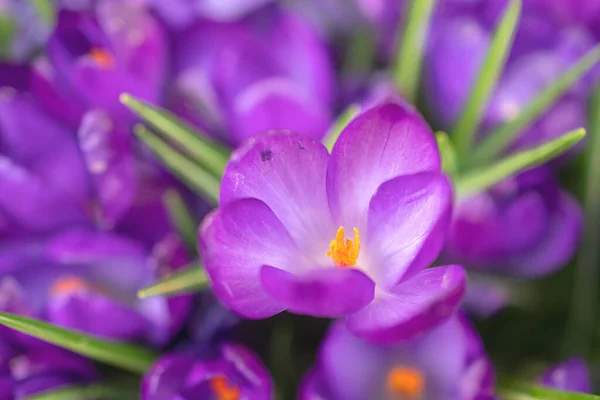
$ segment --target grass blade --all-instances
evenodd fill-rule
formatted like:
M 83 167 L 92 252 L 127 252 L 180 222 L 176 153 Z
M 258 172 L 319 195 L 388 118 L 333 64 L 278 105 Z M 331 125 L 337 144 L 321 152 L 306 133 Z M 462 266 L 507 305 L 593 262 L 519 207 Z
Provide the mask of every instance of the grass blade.
M 450 177 L 455 178 L 457 174 L 458 170 L 458 161 L 456 155 L 455 150 L 451 141 L 447 133 L 442 131 L 435 132 L 435 134 L 438 147 L 442 163 L 442 171 Z
M 524 129 L 534 122 L 577 81 L 594 67 L 600 60 L 600 44 L 590 51 L 583 57 L 570 69 L 540 93 L 514 120 L 507 123 L 490 133 L 474 151 L 474 155 L 471 161 L 474 164 L 482 163 L 495 157 L 506 149 L 518 135 Z
M 531 385 L 527 386 L 523 385 L 517 389 L 500 390 L 500 398 L 503 400 L 600 400 L 600 396 L 589 394 L 569 392 L 560 391 L 538 386 Z
M 463 110 L 452 131 L 452 136 L 456 146 L 457 153 L 460 159 L 465 157 L 471 149 L 475 135 L 483 116 L 484 112 L 506 62 L 510 50 L 513 42 L 521 10 L 521 0 L 511 0 L 502 18 L 497 27 L 492 39 L 485 59 Z
M 554 140 L 543 144 L 539 147 L 514 154 L 487 167 L 477 169 L 467 173 L 463 176 L 458 178 L 456 185 L 456 192 L 460 195 L 466 195 L 482 191 L 490 187 L 504 179 L 518 173 L 542 164 L 568 150 L 581 140 L 585 135 L 585 130 L 582 128 L 569 132 Z
M 571 308 L 565 345 L 565 353 L 589 355 L 595 333 L 595 323 L 597 316 L 597 303 L 598 299 L 597 284 L 600 275 L 598 269 L 600 261 L 600 228 L 597 223 L 600 219 L 600 86 L 598 86 L 592 99 L 590 117 L 590 133 L 586 147 L 585 160 L 586 164 L 584 180 L 583 211 L 586 224 L 575 268 L 575 278 Z
M 322 141 L 330 153 L 335 143 L 339 137 L 342 131 L 359 112 L 360 110 L 360 106 L 353 104 L 346 108 L 337 119 L 332 126 L 325 136 Z
M 435 0 L 410 0 L 408 7 L 407 19 L 404 24 L 404 28 L 399 41 L 399 47 L 393 67 L 394 80 L 399 90 L 403 95 L 405 99 L 412 103 L 416 103 L 420 80 L 421 66 L 425 48 L 425 40 L 429 25 L 430 18 L 435 4 Z
M 212 140 L 208 139 L 206 135 L 197 131 L 186 123 L 176 117 L 168 111 L 150 104 L 125 93 L 120 95 L 120 101 L 131 110 L 167 138 L 172 141 L 191 157 L 191 159 L 219 178 L 222 176 L 231 151 L 224 146 Z
M 219 179 L 188 158 L 179 153 L 160 138 L 141 125 L 137 125 L 134 129 L 135 134 L 145 143 L 148 145 L 167 168 L 187 184 L 189 188 L 202 196 L 212 204 L 214 205 L 218 204 L 220 185 Z
M 96 400 L 137 398 L 139 392 L 130 388 L 111 387 L 104 384 L 97 384 L 99 385 L 81 386 L 74 386 L 42 393 L 28 397 L 26 400 Z
M 209 282 L 208 277 L 202 267 L 198 264 L 192 264 L 191 266 L 182 270 L 159 282 L 138 291 L 138 297 L 142 299 L 148 297 L 161 295 L 166 296 L 185 293 L 191 293 L 196 292 L 206 287 Z
M 185 244 L 186 248 L 192 253 L 196 253 L 197 223 L 187 207 L 184 201 L 180 195 L 176 190 L 168 190 L 163 196 L 163 203 L 164 203 L 171 222 L 177 231 L 182 240 Z
M 0 312 L 0 324 L 15 330 L 72 351 L 95 361 L 138 374 L 143 374 L 155 359 L 156 355 L 142 347 L 130 344 L 106 340 L 81 332 L 63 328 L 38 320 L 8 313 Z

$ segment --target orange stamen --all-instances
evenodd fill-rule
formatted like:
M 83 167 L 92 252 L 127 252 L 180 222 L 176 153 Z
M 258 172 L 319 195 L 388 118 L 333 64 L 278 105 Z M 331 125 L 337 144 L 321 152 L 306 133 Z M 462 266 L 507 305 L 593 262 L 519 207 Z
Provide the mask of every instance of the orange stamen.
M 388 393 L 392 396 L 402 399 L 420 399 L 424 392 L 425 385 L 423 373 L 417 369 L 406 367 L 396 367 L 389 371 L 386 381 L 386 386 Z
M 241 400 L 241 392 L 239 388 L 235 385 L 229 383 L 228 379 L 224 376 L 220 375 L 210 380 L 210 386 L 212 391 L 216 396 L 218 400 Z
M 115 65 L 115 61 L 112 55 L 104 48 L 95 47 L 90 50 L 89 55 L 100 67 L 105 68 L 113 68 Z
M 51 294 L 66 294 L 82 290 L 87 290 L 91 287 L 83 280 L 79 278 L 72 276 L 68 276 L 59 279 L 55 283 L 51 288 L 50 291 Z
M 345 234 L 344 229 L 341 225 L 336 232 L 335 239 L 330 242 L 330 250 L 325 255 L 332 257 L 335 264 L 341 267 L 351 267 L 355 265 L 360 251 L 360 237 L 358 229 L 354 227 L 354 240 L 349 239 L 345 240 Z

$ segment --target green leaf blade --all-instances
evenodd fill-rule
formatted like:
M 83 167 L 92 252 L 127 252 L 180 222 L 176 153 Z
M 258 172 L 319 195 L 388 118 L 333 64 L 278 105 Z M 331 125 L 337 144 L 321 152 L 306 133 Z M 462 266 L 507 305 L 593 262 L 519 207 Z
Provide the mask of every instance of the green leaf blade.
M 186 123 L 168 111 L 150 104 L 129 94 L 123 93 L 120 97 L 120 101 L 133 112 L 180 147 L 185 153 L 189 154 L 192 160 L 202 166 L 213 174 L 219 179 L 222 175 L 231 151 L 224 146 L 212 140 L 208 139 L 206 135 L 196 131 Z
M 468 154 L 471 149 L 476 132 L 482 119 L 486 107 L 504 67 L 513 42 L 521 11 L 521 0 L 511 0 L 493 36 L 486 56 L 463 110 L 452 131 L 452 136 L 456 145 L 457 154 L 462 159 Z
M 540 165 L 554 158 L 568 150 L 580 141 L 585 135 L 585 130 L 582 128 L 569 132 L 558 138 L 533 149 L 527 150 L 514 154 L 487 167 L 483 167 L 466 173 L 457 180 L 456 187 L 456 192 L 460 195 L 466 195 L 482 191 L 515 174 Z
M 96 384 L 98 385 L 82 386 L 75 386 L 44 392 L 28 397 L 27 400 L 96 400 L 119 399 L 134 399 L 138 394 L 136 389 L 135 393 L 133 390 L 126 388 L 113 387 L 102 384 Z
M 163 202 L 165 205 L 171 223 L 175 228 L 186 247 L 191 253 L 196 253 L 197 224 L 193 216 L 179 193 L 175 190 L 168 190 L 163 196 Z
M 330 153 L 344 128 L 349 124 L 352 119 L 357 116 L 360 111 L 360 106 L 353 104 L 346 108 L 339 116 L 325 136 L 322 141 Z
M 578 252 L 575 268 L 575 275 L 573 292 L 565 342 L 565 351 L 567 355 L 574 354 L 591 355 L 596 329 L 598 292 L 597 283 L 600 278 L 600 272 L 598 267 L 600 262 L 600 231 L 596 222 L 600 220 L 600 86 L 597 86 L 591 102 L 589 127 L 590 125 L 590 133 L 584 156 L 586 165 L 584 179 L 583 209 L 585 225 L 583 237 Z
M 435 0 L 411 0 L 408 8 L 407 19 L 404 25 L 405 28 L 399 40 L 400 45 L 394 65 L 393 69 L 394 80 L 400 92 L 410 102 L 415 103 L 419 86 L 421 68 L 425 47 L 425 40 L 435 2 Z
M 106 340 L 81 332 L 67 329 L 38 320 L 8 313 L 0 312 L 0 324 L 20 332 L 69 350 L 99 362 L 137 374 L 143 374 L 152 363 L 157 356 L 148 350 L 136 345 Z
M 576 82 L 594 67 L 600 60 L 600 45 L 594 48 L 578 61 L 575 65 L 542 91 L 515 119 L 503 125 L 489 134 L 475 150 L 471 163 L 475 165 L 482 163 L 495 157 L 506 149 L 518 135 L 524 129 L 534 122 L 572 86 Z
M 139 291 L 137 296 L 141 299 L 154 296 L 167 296 L 186 293 L 193 293 L 199 291 L 207 286 L 210 283 L 208 277 L 203 269 L 199 264 L 194 264 L 189 267 L 177 272 L 169 277 Z
M 151 132 L 141 125 L 137 125 L 134 129 L 135 134 L 147 145 L 149 146 L 156 155 L 170 171 L 176 175 L 194 191 L 214 205 L 218 204 L 220 187 L 220 182 L 217 178 L 185 156 L 179 153 L 156 135 Z
M 456 178 L 458 171 L 458 162 L 455 150 L 451 141 L 447 133 L 442 131 L 435 132 L 435 134 L 438 147 L 440 155 L 442 162 L 442 171 L 452 178 Z

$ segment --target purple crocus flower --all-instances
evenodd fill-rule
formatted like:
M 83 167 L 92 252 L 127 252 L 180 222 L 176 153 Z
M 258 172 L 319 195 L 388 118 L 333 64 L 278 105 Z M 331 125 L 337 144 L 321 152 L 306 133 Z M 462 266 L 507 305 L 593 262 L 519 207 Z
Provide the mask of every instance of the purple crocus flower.
M 79 138 L 66 127 L 43 112 L 32 98 L 11 88 L 3 88 L 0 100 L 0 189 L 0 282 L 8 279 L 15 282 L 30 295 L 29 301 L 35 315 L 57 324 L 116 339 L 142 340 L 155 344 L 165 343 L 180 329 L 191 306 L 190 296 L 139 301 L 135 292 L 189 262 L 188 257 L 177 237 L 169 229 L 160 196 L 167 186 L 145 172 L 144 164 L 136 162 L 127 147 L 122 147 L 121 137 L 110 128 L 110 120 L 105 114 L 93 112 L 85 117 Z M 140 185 L 131 193 L 131 181 Z
M 216 21 L 230 21 L 237 20 L 266 5 L 274 0 L 145 0 L 151 5 L 170 27 L 177 29 L 187 28 L 199 18 L 203 18 Z
M 564 391 L 587 393 L 592 393 L 591 380 L 589 371 L 586 362 L 582 359 L 578 357 L 573 357 L 554 366 L 543 374 L 539 381 L 542 385 Z
M 265 318 L 286 310 L 294 313 L 325 317 L 345 317 L 350 330 L 360 336 L 382 342 L 390 342 L 411 337 L 440 323 L 454 312 L 463 294 L 465 277 L 461 266 L 452 266 L 424 269 L 438 256 L 448 225 L 451 206 L 451 190 L 448 180 L 441 173 L 439 156 L 432 132 L 417 112 L 405 105 L 389 103 L 367 110 L 345 127 L 330 156 L 323 145 L 307 136 L 287 131 L 266 133 L 251 139 L 234 153 L 223 177 L 220 196 L 220 208 L 208 216 L 201 227 L 200 242 L 206 267 L 216 294 L 223 303 L 247 318 Z
M 74 354 L 28 336 L 3 327 L 0 331 L 0 399 L 5 400 L 20 399 L 41 392 L 75 384 L 83 384 L 91 382 L 98 378 L 92 362 Z M 9 277 L 3 277 L 0 281 L 0 311 L 16 313 L 32 317 L 40 317 L 34 313 L 29 300 L 32 294 L 26 292 L 16 281 Z
M 383 346 L 364 341 L 355 336 L 340 322 L 335 323 L 330 329 L 319 351 L 316 365 L 303 381 L 299 396 L 300 400 L 369 400 L 406 399 L 449 400 L 493 400 L 494 377 L 491 363 L 475 330 L 464 316 L 457 315 L 438 327 L 423 335 L 408 342 L 392 346 Z
M 273 390 L 271 379 L 268 372 L 256 355 L 244 347 L 236 344 L 222 344 L 220 348 L 220 354 L 216 359 L 199 360 L 185 355 L 175 354 L 169 354 L 162 357 L 155 363 L 145 375 L 141 387 L 141 400 L 213 399 L 218 400 L 272 400 Z
M 333 96 L 334 70 L 324 44 L 311 27 L 296 15 L 287 12 L 275 6 L 262 9 L 243 20 L 225 23 L 202 20 L 181 34 L 176 44 L 176 74 L 173 90 L 172 108 L 181 115 L 209 133 L 215 135 L 232 144 L 238 144 L 255 134 L 271 129 L 289 129 L 309 134 L 316 139 L 322 137 L 330 125 Z
M 486 192 L 477 194 L 458 202 L 455 208 L 451 230 L 447 241 L 446 254 L 450 260 L 457 260 L 474 269 L 491 273 L 535 277 L 551 273 L 564 266 L 575 252 L 581 232 L 582 224 L 582 216 L 579 206 L 574 198 L 560 189 L 548 168 L 539 168 L 505 181 Z
M 427 49 L 424 77 L 425 95 L 429 106 L 438 123 L 445 128 L 450 127 L 457 119 L 465 103 L 490 43 L 492 33 L 506 0 L 465 2 L 446 0 L 440 7 L 431 26 L 431 32 Z M 542 16 L 536 1 L 524 3 L 523 16 L 517 30 L 517 37 L 504 72 L 499 81 L 483 119 L 482 136 L 495 127 L 512 120 L 544 89 L 566 71 L 594 44 L 595 40 L 585 27 L 577 25 L 564 26 L 557 20 Z M 543 116 L 524 132 L 512 145 L 510 150 L 534 147 L 567 131 L 586 125 L 586 101 L 591 84 L 576 85 Z
M 109 114 L 116 122 L 126 126 L 134 117 L 119 101 L 119 94 L 127 92 L 156 104 L 160 98 L 162 85 L 166 72 L 166 45 L 163 30 L 140 2 L 125 2 L 110 0 L 97 1 L 94 10 L 73 11 L 64 9 L 59 13 L 56 27 L 48 41 L 46 49 L 46 57 L 36 60 L 32 91 L 48 111 L 77 127 L 84 113 L 92 109 L 101 109 Z

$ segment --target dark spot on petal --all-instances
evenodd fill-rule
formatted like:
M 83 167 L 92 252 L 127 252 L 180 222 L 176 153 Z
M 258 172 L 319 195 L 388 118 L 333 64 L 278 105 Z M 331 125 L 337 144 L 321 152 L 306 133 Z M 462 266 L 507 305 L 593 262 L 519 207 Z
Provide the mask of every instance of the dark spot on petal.
M 266 161 L 270 160 L 272 157 L 272 151 L 270 150 L 266 150 L 261 152 L 261 159 L 263 162 Z
M 300 149 L 303 150 L 305 150 L 305 148 L 302 142 L 299 142 L 298 144 Z

